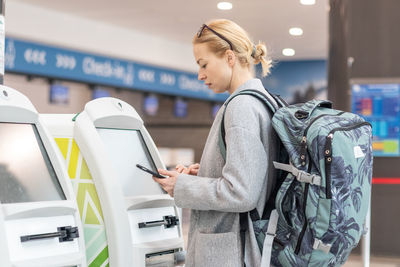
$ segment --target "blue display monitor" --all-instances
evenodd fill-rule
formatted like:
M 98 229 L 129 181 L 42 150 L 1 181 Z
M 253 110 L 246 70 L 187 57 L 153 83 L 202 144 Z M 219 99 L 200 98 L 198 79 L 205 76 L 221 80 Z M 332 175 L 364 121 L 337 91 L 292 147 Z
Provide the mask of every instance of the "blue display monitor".
M 374 156 L 386 156 L 391 157 L 396 156 L 400 156 L 400 78 L 398 81 L 378 80 L 355 80 L 351 81 L 352 95 L 352 112 L 358 114 L 372 124 L 373 134 L 373 146 Z
M 66 86 L 58 84 L 54 84 L 50 85 L 50 93 L 49 95 L 50 99 L 50 103 L 57 104 L 68 104 L 69 102 L 69 88 Z

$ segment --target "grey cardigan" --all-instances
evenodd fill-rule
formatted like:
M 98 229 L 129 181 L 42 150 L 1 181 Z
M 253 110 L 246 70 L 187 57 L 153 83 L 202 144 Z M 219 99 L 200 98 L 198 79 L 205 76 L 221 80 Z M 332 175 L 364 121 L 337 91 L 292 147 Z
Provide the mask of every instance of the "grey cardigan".
M 198 176 L 194 176 L 182 174 L 178 176 L 174 191 L 175 202 L 178 207 L 191 209 L 190 227 L 186 262 L 186 266 L 207 267 L 238 267 L 243 266 L 243 259 L 241 249 L 239 218 L 239 213 L 249 211 L 256 207 L 261 215 L 267 198 L 274 183 L 272 163 L 277 157 L 276 136 L 271 126 L 271 117 L 268 111 L 261 101 L 252 96 L 243 95 L 235 98 L 229 103 L 225 115 L 226 142 L 227 146 L 226 163 L 222 158 L 218 144 L 218 138 L 224 105 L 219 111 L 212 126 L 201 158 Z M 261 256 L 254 234 L 250 218 L 249 219 L 249 230 L 246 234 L 245 259 L 247 267 L 260 266 Z M 244 89 L 254 89 L 266 92 L 259 79 L 251 79 L 239 87 L 233 95 Z

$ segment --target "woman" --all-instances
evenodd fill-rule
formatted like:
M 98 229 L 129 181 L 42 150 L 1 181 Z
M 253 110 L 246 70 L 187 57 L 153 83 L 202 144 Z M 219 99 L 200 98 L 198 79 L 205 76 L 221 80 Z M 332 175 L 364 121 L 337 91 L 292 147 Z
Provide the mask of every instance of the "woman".
M 249 228 L 245 238 L 245 252 L 243 257 L 240 234 L 239 213 L 256 209 L 261 214 L 273 183 L 272 160 L 276 160 L 276 137 L 271 126 L 271 116 L 262 102 L 253 96 L 243 95 L 233 99 L 227 107 L 224 120 L 226 134 L 225 139 L 227 149 L 225 161 L 221 155 L 218 143 L 218 138 L 224 105 L 219 111 L 211 128 L 200 163 L 186 168 L 178 164 L 176 171 L 159 170 L 160 174 L 168 176 L 165 180 L 152 177 L 173 197 L 178 207 L 191 209 L 191 215 L 186 266 L 207 267 L 244 266 L 259 266 L 261 257 L 254 235 L 251 221 L 248 217 Z M 268 74 L 271 62 L 266 59 L 266 48 L 264 44 L 253 44 L 244 30 L 232 21 L 226 20 L 214 20 L 202 26 L 193 39 L 193 48 L 195 59 L 199 67 L 198 79 L 204 81 L 207 86 L 216 93 L 228 92 L 232 96 L 245 89 L 253 89 L 266 93 L 260 80 L 254 78 L 253 64 L 261 63 L 264 75 Z

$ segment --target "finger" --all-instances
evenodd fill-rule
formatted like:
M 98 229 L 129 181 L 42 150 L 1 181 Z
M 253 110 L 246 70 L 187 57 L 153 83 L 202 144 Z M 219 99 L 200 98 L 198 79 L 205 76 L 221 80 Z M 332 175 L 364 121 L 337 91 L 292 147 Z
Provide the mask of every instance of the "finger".
M 188 174 L 196 176 L 198 175 L 198 170 L 190 170 L 192 171 Z
M 199 163 L 196 163 L 191 165 L 194 169 L 199 169 L 200 168 L 200 164 Z
M 200 167 L 191 165 L 190 167 L 189 165 L 189 169 L 190 171 L 194 170 L 198 170 L 199 168 Z
M 162 186 L 164 185 L 164 181 L 165 179 L 164 178 L 160 178 L 153 176 L 152 175 L 153 180 L 158 183 Z
M 185 172 L 186 168 L 183 167 L 181 168 L 176 169 L 176 171 L 180 173 Z
M 189 169 L 190 173 L 197 172 L 199 170 L 200 164 L 193 164 L 189 166 Z
M 177 170 L 181 170 L 185 168 L 185 166 L 181 164 L 179 164 L 174 168 Z
M 190 169 L 189 168 L 185 168 L 182 172 L 182 173 L 187 174 L 191 173 L 190 172 Z
M 176 176 L 177 172 L 175 171 L 170 171 L 163 169 L 158 169 L 158 171 L 161 175 L 170 176 Z

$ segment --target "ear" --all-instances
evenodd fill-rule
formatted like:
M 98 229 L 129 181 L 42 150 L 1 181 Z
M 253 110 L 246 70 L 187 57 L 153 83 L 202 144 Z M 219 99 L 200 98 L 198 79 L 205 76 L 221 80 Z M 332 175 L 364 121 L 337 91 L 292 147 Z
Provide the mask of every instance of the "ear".
M 229 66 L 233 67 L 236 61 L 236 57 L 235 53 L 231 50 L 226 50 L 225 53 L 225 57 Z

